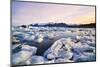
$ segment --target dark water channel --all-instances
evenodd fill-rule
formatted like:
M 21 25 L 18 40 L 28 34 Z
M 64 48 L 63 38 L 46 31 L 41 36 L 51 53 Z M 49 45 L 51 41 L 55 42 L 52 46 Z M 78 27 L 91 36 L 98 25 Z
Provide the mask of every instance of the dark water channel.
M 45 37 L 42 43 L 34 42 L 36 41 L 32 41 L 28 40 L 30 41 L 24 40 L 23 43 L 29 44 L 28 45 L 37 47 L 37 51 L 36 55 L 42 56 L 47 49 L 51 47 L 54 42 L 61 38 L 63 38 L 74 37 L 71 35 L 72 36 L 63 35 L 59 36 L 58 36 L 52 39 L 46 38 Z M 18 47 L 13 50 L 12 49 L 12 53 L 16 53 L 20 51 L 21 51 L 21 46 Z

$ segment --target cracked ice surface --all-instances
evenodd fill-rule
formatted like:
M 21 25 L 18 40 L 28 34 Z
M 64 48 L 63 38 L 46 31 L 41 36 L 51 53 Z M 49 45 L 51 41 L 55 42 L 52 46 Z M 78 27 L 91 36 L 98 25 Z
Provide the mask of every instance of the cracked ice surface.
M 12 64 L 14 65 L 18 65 L 39 64 L 53 63 L 70 62 L 74 62 L 91 61 L 95 61 L 96 59 L 95 51 L 96 47 L 95 40 L 95 28 L 72 28 L 56 27 L 33 27 L 31 28 L 13 27 L 12 32 L 12 48 L 11 48 L 13 53 L 12 54 Z

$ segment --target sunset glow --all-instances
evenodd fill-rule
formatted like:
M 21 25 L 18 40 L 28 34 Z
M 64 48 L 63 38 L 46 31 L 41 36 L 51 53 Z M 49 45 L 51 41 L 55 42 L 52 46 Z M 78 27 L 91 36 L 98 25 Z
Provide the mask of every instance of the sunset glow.
M 37 23 L 47 23 L 49 22 L 58 23 L 62 22 L 68 24 L 84 24 L 95 23 L 95 7 L 93 6 L 87 6 L 71 5 L 55 4 L 38 3 L 25 2 L 12 2 L 12 21 L 15 26 L 15 24 L 18 25 L 26 24 Z

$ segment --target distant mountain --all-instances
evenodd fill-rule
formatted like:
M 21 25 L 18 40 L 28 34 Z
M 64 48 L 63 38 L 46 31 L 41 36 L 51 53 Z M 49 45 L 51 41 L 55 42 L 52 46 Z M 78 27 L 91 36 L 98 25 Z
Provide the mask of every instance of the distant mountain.
M 89 24 L 84 24 L 78 26 L 80 27 L 91 28 L 96 28 L 96 23 L 91 23 Z
M 95 28 L 96 26 L 96 24 L 95 23 L 85 24 L 75 25 L 77 24 L 70 25 L 63 23 L 53 23 L 51 24 L 49 23 L 47 24 L 42 25 L 38 24 L 30 24 L 29 26 L 44 27 L 66 27 L 75 28 L 79 27 L 77 28 Z

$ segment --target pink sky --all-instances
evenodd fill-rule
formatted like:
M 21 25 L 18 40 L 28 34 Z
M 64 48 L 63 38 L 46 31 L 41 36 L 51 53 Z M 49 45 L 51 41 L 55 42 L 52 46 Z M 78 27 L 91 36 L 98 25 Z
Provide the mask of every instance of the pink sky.
M 20 25 L 24 24 L 39 23 L 43 23 L 52 22 L 56 23 L 54 22 L 58 23 L 63 22 L 67 24 L 82 24 L 95 23 L 95 7 L 93 6 L 85 6 L 73 5 L 69 5 L 53 4 L 39 3 L 23 2 L 13 2 L 12 7 L 12 24 Z

